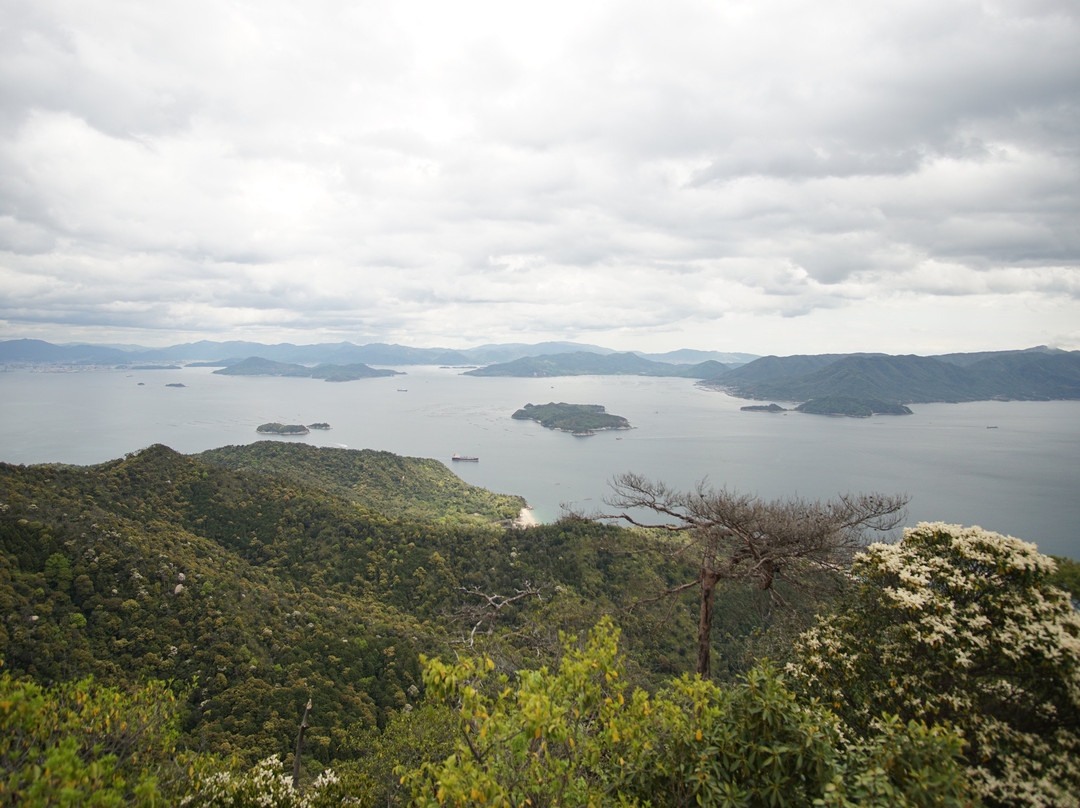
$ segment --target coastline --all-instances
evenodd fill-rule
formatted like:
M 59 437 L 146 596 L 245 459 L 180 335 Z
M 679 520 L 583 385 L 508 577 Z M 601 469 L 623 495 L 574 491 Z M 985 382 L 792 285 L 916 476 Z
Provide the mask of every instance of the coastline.
M 524 529 L 537 526 L 541 523 L 533 516 L 531 508 L 525 507 L 520 510 L 517 518 L 513 520 L 512 527 Z

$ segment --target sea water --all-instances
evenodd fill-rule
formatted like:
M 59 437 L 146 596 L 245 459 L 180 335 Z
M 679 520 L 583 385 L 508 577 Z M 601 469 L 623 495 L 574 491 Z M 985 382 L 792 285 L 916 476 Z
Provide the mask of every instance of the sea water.
M 853 491 L 909 495 L 907 523 L 927 520 L 976 525 L 1036 542 L 1043 551 L 1080 558 L 1080 402 L 987 402 L 912 405 L 914 415 L 852 418 L 742 412 L 743 401 L 683 379 L 635 377 L 484 378 L 463 376 L 460 368 L 410 367 L 405 375 L 334 383 L 298 378 L 224 376 L 205 368 L 47 372 L 18 369 L 0 373 L 0 462 L 95 464 L 159 442 L 185 453 L 268 438 L 255 432 L 261 423 L 329 423 L 332 429 L 278 440 L 360 449 L 367 448 L 441 460 L 468 483 L 524 496 L 540 521 L 553 521 L 565 512 L 604 513 L 613 476 L 632 471 L 686 489 L 701 481 L 771 498 L 797 496 L 817 500 Z M 634 429 L 577 437 L 509 417 L 520 406 L 553 402 L 602 405 L 629 420 Z M 454 453 L 480 458 L 478 463 L 451 462 Z

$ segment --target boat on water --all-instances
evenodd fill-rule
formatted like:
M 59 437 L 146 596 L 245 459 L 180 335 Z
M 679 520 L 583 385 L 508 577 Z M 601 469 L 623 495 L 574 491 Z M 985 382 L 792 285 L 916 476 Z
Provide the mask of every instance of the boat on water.
M 471 456 L 462 456 L 455 453 L 452 456 L 452 461 L 467 462 L 478 462 L 480 458 Z

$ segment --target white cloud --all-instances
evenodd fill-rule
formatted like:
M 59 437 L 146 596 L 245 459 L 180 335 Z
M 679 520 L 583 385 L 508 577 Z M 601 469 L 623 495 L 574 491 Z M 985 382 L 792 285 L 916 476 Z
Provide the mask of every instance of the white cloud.
M 682 2 L 518 5 L 496 2 L 292 3 L 39 3 L 15 1 L 0 37 L 0 337 L 127 334 L 123 341 L 169 342 L 165 328 L 190 336 L 385 339 L 421 345 L 557 338 L 609 339 L 619 348 L 710 347 L 752 351 L 786 341 L 794 350 L 913 350 L 911 322 L 926 320 L 925 344 L 943 313 L 957 321 L 939 327 L 943 349 L 982 348 L 988 310 L 1006 347 L 1073 338 L 1080 315 L 1076 279 L 1080 269 L 1080 23 L 1072 3 L 893 0 L 871 5 L 850 1 Z

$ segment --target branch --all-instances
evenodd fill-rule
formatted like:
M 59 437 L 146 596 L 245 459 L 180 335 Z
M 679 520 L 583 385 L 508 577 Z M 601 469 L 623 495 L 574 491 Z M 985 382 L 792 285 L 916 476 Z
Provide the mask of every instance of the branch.
M 701 574 L 697 578 L 690 582 L 667 590 L 656 597 L 636 600 L 624 609 L 628 612 L 631 612 L 639 606 L 649 603 L 653 603 L 699 585 L 701 580 Z
M 486 606 L 482 605 L 472 609 L 465 608 L 466 617 L 470 614 L 474 616 L 479 615 L 479 619 L 470 634 L 470 645 L 475 634 L 480 625 L 487 620 L 488 626 L 488 634 L 492 633 L 495 620 L 503 608 L 527 597 L 535 596 L 542 601 L 541 593 L 548 586 L 536 587 L 532 586 L 530 582 L 526 579 L 524 589 L 515 589 L 516 594 L 508 597 L 497 594 L 488 594 L 476 587 L 469 589 L 462 587 L 456 587 L 461 592 L 478 597 L 486 601 Z

